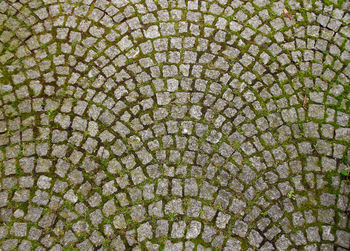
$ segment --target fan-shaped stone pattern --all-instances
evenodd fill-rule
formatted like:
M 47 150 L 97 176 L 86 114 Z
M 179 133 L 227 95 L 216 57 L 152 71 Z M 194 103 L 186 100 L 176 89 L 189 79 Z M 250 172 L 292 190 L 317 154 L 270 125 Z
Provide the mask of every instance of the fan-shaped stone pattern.
M 0 164 L 1 168 L 0 205 L 0 249 L 5 250 L 236 250 L 344 250 L 350 248 L 349 217 L 349 141 L 350 23 L 349 2 L 332 0 L 329 4 L 307 1 L 227 1 L 142 0 L 26 1 L 5 0 L 0 3 Z

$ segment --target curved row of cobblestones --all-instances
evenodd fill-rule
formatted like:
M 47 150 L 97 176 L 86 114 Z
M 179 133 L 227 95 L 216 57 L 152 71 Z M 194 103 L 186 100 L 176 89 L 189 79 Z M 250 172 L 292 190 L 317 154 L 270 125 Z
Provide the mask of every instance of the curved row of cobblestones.
M 249 1 L 122 0 L 5 0 L 0 3 L 0 249 L 5 250 L 288 250 L 346 250 L 350 248 L 349 216 L 350 102 L 350 1 L 280 1 L 258 0 Z

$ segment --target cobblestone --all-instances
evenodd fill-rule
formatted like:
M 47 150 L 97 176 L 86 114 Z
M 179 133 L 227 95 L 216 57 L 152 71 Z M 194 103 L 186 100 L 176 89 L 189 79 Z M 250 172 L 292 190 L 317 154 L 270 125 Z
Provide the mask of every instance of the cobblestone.
M 234 0 L 203 1 L 165 0 L 128 1 L 124 0 L 30 1 L 2 0 L 0 7 L 0 250 L 270 250 L 348 250 L 350 246 L 349 220 L 350 98 L 348 85 L 350 77 L 350 17 L 348 1 L 278 1 L 256 0 L 245 2 Z

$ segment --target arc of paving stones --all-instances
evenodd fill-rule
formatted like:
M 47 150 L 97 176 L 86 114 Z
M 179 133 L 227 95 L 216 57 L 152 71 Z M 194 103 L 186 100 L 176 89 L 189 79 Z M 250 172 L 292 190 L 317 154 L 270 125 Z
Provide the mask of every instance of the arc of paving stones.
M 344 250 L 349 248 L 349 185 L 347 178 L 350 132 L 349 127 L 350 29 L 349 1 L 332 1 L 328 4 L 308 1 L 168 1 L 164 0 L 64 1 L 7 1 L 0 2 L 0 91 L 1 95 L 0 126 L 1 189 L 0 194 L 0 244 L 2 250 L 206 250 Z M 285 8 L 294 15 L 291 19 L 282 15 Z

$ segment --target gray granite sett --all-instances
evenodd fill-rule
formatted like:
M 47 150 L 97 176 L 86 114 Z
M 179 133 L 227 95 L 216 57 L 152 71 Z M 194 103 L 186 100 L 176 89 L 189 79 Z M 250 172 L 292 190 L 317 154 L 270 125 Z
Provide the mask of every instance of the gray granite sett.
M 342 230 L 337 230 L 336 233 L 336 244 L 337 244 L 344 248 L 345 249 L 350 247 L 350 237 L 349 233 Z
M 188 227 L 186 235 L 186 239 L 193 239 L 195 238 L 201 233 L 202 223 L 198 221 L 191 221 Z
M 150 224 L 151 223 L 146 222 L 148 223 L 141 224 L 139 228 L 137 230 L 138 241 L 140 242 L 145 240 L 146 239 L 152 239 L 153 236 L 152 227 Z
M 173 222 L 172 226 L 171 237 L 174 238 L 183 238 L 185 232 L 186 224 L 184 221 L 180 221 L 178 222 Z
M 248 229 L 248 224 L 247 224 L 244 222 L 240 220 L 236 220 L 236 221 L 232 229 L 232 233 L 237 235 L 243 238 L 245 237 Z
M 319 242 L 320 240 L 319 232 L 318 228 L 314 227 L 310 227 L 306 229 L 307 239 L 312 242 Z
M 166 236 L 168 234 L 169 224 L 167 220 L 158 220 L 157 223 L 156 233 L 156 237 L 159 238 L 161 236 Z
M 210 243 L 212 240 L 217 231 L 216 230 L 214 227 L 206 225 L 204 225 L 203 233 L 202 234 L 202 238 L 206 243 Z

